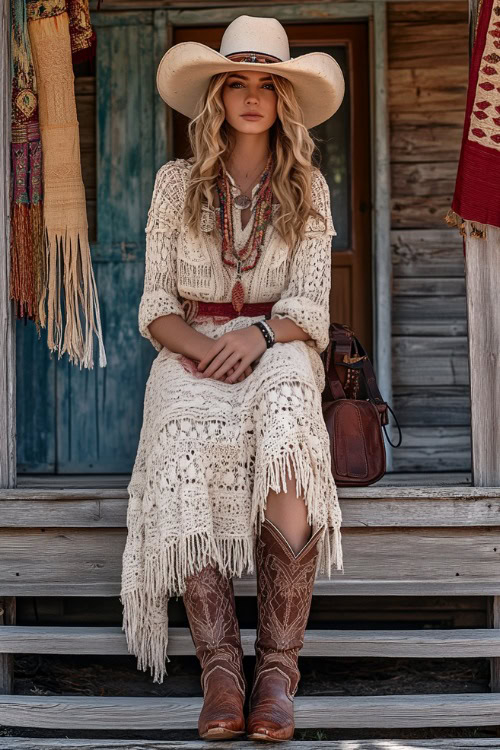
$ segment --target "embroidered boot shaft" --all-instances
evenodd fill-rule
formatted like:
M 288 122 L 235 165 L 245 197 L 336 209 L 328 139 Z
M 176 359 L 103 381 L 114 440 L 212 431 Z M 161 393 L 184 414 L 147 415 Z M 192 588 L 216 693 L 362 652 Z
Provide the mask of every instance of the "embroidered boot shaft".
M 293 700 L 299 683 L 298 654 L 303 645 L 304 635 L 310 609 L 318 555 L 318 544 L 324 532 L 325 526 L 316 531 L 296 557 L 287 540 L 276 526 L 266 518 L 262 525 L 256 548 L 258 621 L 255 647 L 256 663 L 247 724 L 247 732 L 250 739 L 266 741 L 284 741 L 293 737 L 295 727 L 294 723 Z
M 200 572 L 186 578 L 186 589 L 183 599 L 196 652 L 202 668 L 201 683 L 204 701 L 198 722 L 198 730 L 202 739 L 210 740 L 227 739 L 243 734 L 245 730 L 243 708 L 247 684 L 243 671 L 243 652 L 241 644 L 239 626 L 236 614 L 232 579 L 224 576 L 215 566 L 207 565 Z

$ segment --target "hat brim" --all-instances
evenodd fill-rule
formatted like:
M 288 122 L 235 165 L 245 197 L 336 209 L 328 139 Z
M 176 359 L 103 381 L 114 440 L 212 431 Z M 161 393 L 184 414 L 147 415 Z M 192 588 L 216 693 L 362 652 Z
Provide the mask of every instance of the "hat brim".
M 341 105 L 345 90 L 344 76 L 338 62 L 330 55 L 321 51 L 308 53 L 287 61 L 275 63 L 254 63 L 233 61 L 204 44 L 190 41 L 176 44 L 165 52 L 158 66 L 156 80 L 157 88 L 160 95 L 167 104 L 191 119 L 195 116 L 196 108 L 200 99 L 204 95 L 210 79 L 213 75 L 224 72 L 247 69 L 268 72 L 285 77 L 293 84 L 296 97 L 303 112 L 306 127 L 310 128 L 323 122 L 333 115 Z

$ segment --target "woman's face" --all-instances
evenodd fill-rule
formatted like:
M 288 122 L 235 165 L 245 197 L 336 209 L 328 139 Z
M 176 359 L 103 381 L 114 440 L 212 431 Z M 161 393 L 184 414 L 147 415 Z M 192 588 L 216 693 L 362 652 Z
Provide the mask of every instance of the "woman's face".
M 240 70 L 229 75 L 224 84 L 222 92 L 222 98 L 225 109 L 226 120 L 235 130 L 243 133 L 256 134 L 266 131 L 273 125 L 277 116 L 277 94 L 271 77 L 269 73 L 256 70 Z M 253 118 L 245 118 L 244 115 L 250 112 L 255 112 L 262 116 Z

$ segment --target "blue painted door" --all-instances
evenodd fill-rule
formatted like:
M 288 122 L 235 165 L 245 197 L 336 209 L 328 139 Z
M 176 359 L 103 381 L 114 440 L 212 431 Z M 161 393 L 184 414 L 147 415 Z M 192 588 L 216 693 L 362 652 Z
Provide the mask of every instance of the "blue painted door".
M 98 290 L 104 341 L 108 364 L 103 368 L 98 366 L 97 342 L 94 340 L 94 369 L 88 370 L 70 364 L 66 354 L 58 361 L 56 352 L 51 356 L 46 343 L 46 332 L 43 328 L 39 340 L 34 323 L 17 320 L 17 456 L 19 473 L 120 473 L 131 472 L 140 432 L 145 384 L 155 351 L 137 331 L 137 312 L 143 284 L 145 239 L 144 230 L 156 171 L 165 160 L 165 108 L 155 88 L 155 73 L 158 57 L 164 50 L 165 11 L 96 13 L 91 17 L 98 39 L 96 63 L 97 223 L 97 242 L 91 244 L 92 261 Z

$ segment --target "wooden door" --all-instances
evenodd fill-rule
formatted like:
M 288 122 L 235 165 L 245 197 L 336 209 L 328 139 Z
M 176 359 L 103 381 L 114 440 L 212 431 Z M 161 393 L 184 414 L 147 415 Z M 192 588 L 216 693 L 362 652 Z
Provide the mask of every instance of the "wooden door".
M 331 320 L 351 325 L 372 358 L 372 299 L 370 110 L 369 102 L 370 78 L 368 46 L 368 27 L 366 22 L 354 23 L 284 24 L 290 41 L 290 51 L 292 58 L 317 49 L 331 54 L 341 66 L 346 84 L 346 92 L 342 105 L 333 117 L 310 131 L 321 151 L 321 168 L 330 187 L 333 220 L 337 233 L 332 239 L 333 262 L 330 306 Z M 175 28 L 174 43 L 192 40 L 204 43 L 218 50 L 225 27 L 196 28 Z M 186 131 L 188 119 L 175 111 L 173 115 L 174 149 L 175 156 L 186 157 L 190 155 Z M 275 14 L 279 19 L 279 6 Z
M 159 46 L 154 11 L 92 14 L 98 40 L 95 82 L 88 81 L 88 106 L 96 120 L 91 124 L 82 121 L 80 145 L 86 190 L 92 260 L 98 291 L 104 340 L 108 363 L 105 368 L 81 369 L 69 363 L 67 355 L 58 360 L 55 353 L 51 358 L 46 343 L 46 330 L 39 341 L 34 325 L 17 321 L 17 448 L 19 473 L 126 473 L 132 470 L 141 426 L 145 384 L 155 352 L 150 343 L 140 336 L 137 326 L 138 307 L 143 285 L 145 240 L 144 232 L 156 171 L 165 160 L 165 153 L 158 164 L 157 140 L 165 142 L 164 125 L 155 116 L 156 98 L 160 99 L 155 86 L 156 62 L 152 51 Z M 97 364 L 97 344 L 94 339 L 94 359 Z M 96 139 L 89 138 L 90 126 L 94 129 Z M 85 104 L 78 114 L 85 120 Z M 93 165 L 85 149 L 90 146 Z M 161 42 L 164 47 L 164 27 Z

